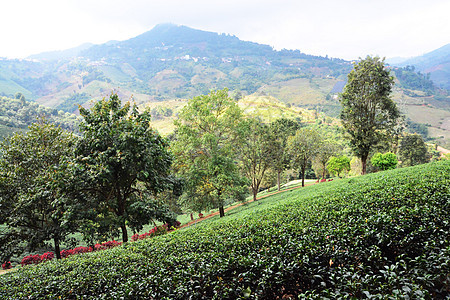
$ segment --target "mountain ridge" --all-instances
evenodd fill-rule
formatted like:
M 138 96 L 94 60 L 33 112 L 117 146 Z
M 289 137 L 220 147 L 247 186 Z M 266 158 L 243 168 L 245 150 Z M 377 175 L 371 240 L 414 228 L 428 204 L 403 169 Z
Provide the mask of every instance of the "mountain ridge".
M 243 96 L 264 94 L 273 97 L 286 104 L 315 110 L 333 117 L 338 117 L 340 107 L 338 96 L 352 67 L 351 62 L 340 59 L 309 55 L 297 50 L 275 50 L 270 46 L 242 40 L 235 36 L 200 30 L 181 25 L 169 24 L 160 24 L 145 33 L 124 41 L 112 41 L 99 45 L 90 45 L 82 49 L 70 49 L 57 53 L 54 60 L 0 60 L 0 93 L 11 96 L 20 91 L 28 99 L 64 112 L 76 112 L 78 104 L 89 105 L 90 100 L 97 100 L 109 95 L 112 90 L 118 91 L 122 99 L 134 99 L 137 104 L 156 103 L 179 99 L 188 99 L 208 92 L 212 89 L 229 88 L 230 93 L 238 93 Z M 447 119 L 450 119 L 450 97 L 444 92 L 439 92 L 422 76 L 415 75 L 409 70 L 397 70 L 406 76 L 399 77 L 393 96 L 402 107 L 408 118 L 413 122 L 431 125 L 433 137 L 444 140 L 450 137 Z M 421 81 L 428 84 L 425 88 Z

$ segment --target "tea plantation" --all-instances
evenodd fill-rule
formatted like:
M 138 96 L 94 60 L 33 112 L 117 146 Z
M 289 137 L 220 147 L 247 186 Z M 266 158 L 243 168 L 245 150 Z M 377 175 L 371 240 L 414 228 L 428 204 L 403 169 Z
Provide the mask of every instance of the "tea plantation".
M 74 256 L 58 261 L 54 260 L 37 266 L 28 266 L 0 276 L 0 299 L 260 299 L 450 299 L 450 161 L 436 163 L 372 174 L 355 178 L 324 183 L 281 194 L 242 206 L 221 219 L 206 220 L 194 226 L 150 239 L 129 243 L 114 249 Z

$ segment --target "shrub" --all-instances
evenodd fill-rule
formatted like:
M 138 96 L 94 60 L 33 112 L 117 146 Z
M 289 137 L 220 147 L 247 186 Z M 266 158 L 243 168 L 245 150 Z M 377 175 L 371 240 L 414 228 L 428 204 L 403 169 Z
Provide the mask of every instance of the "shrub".
M 6 262 L 5 261 L 2 265 L 2 269 L 5 270 L 11 269 L 12 267 L 12 265 L 10 261 Z
M 22 259 L 21 264 L 22 266 L 32 264 L 37 264 L 41 262 L 41 256 L 37 254 L 35 255 L 30 255 L 26 256 Z
M 75 248 L 72 250 L 73 254 L 79 254 L 83 253 L 92 252 L 93 250 L 93 248 L 91 247 L 84 247 L 80 246 L 80 247 Z
M 71 248 L 70 250 L 64 250 L 60 251 L 61 258 L 65 258 L 74 254 L 74 252 Z
M 41 262 L 48 261 L 48 260 L 52 260 L 54 257 L 54 253 L 52 252 L 45 252 L 47 253 L 42 254 L 40 258 L 41 258 Z
M 240 207 L 225 219 L 210 219 L 171 234 L 124 245 L 106 251 L 64 260 L 41 267 L 23 269 L 0 276 L 0 293 L 6 299 L 59 299 L 244 299 L 380 299 L 447 299 L 450 293 L 450 161 L 435 163 L 371 174 L 347 180 L 337 180 L 324 185 L 316 185 L 280 194 Z

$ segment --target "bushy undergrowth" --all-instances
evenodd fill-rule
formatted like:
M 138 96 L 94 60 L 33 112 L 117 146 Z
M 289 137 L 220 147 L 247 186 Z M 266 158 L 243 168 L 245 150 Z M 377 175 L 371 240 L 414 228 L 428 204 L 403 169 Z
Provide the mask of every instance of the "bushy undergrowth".
M 1 299 L 135 299 L 289 299 L 326 299 L 346 298 L 351 299 L 444 299 L 450 297 L 450 162 L 441 162 L 416 167 L 378 173 L 352 179 L 335 181 L 281 194 L 250 204 L 219 220 L 206 220 L 195 226 L 151 239 L 134 242 L 108 250 L 70 257 L 61 261 L 52 261 L 36 266 L 28 266 L 0 277 Z

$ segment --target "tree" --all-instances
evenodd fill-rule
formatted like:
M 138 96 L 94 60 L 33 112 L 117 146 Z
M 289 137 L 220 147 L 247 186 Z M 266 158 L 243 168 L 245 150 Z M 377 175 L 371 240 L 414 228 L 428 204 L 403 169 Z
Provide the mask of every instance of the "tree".
M 121 229 L 123 242 L 128 242 L 127 224 L 134 230 L 140 230 L 142 226 L 151 222 L 153 218 L 166 222 L 174 221 L 168 210 L 155 200 L 157 193 L 166 189 L 169 185 L 169 174 L 172 158 L 167 141 L 150 127 L 150 111 L 139 112 L 136 105 L 132 105 L 128 102 L 123 107 L 117 94 L 112 94 L 109 99 L 104 99 L 98 102 L 89 110 L 79 106 L 80 113 L 84 120 L 80 126 L 82 137 L 76 148 L 77 160 L 83 173 L 87 176 L 85 190 L 97 201 L 96 206 L 98 217 L 103 216 L 109 225 Z
M 244 174 L 251 182 L 251 188 L 253 196 L 253 200 L 256 201 L 257 194 L 266 171 L 270 166 L 273 160 L 272 153 L 276 150 L 274 146 L 275 143 L 269 131 L 268 126 L 262 123 L 257 119 L 251 118 L 243 121 L 241 124 L 243 137 L 240 143 L 239 142 L 241 167 Z
M 321 174 L 317 176 L 319 177 L 326 178 L 327 167 L 327 163 L 331 157 L 337 153 L 339 149 L 338 145 L 334 142 L 329 139 L 324 141 L 320 144 L 320 145 L 317 150 L 317 153 L 315 157 L 313 162 L 313 166 L 315 170 L 321 170 Z
M 348 76 L 348 81 L 340 97 L 340 101 L 342 106 L 341 115 L 342 124 L 348 135 L 352 149 L 357 157 L 361 158 L 362 168 L 362 174 L 366 174 L 366 161 L 373 146 L 382 141 L 388 136 L 392 134 L 400 116 L 400 113 L 395 103 L 390 97 L 394 80 L 389 71 L 384 64 L 384 60 L 381 60 L 377 57 L 373 58 L 368 56 L 367 58 L 354 65 L 353 69 Z
M 45 241 L 53 240 L 56 257 L 60 259 L 60 243 L 66 239 L 69 233 L 74 232 L 77 226 L 72 199 L 66 192 L 65 186 L 70 178 L 69 170 L 76 140 L 74 136 L 58 127 L 48 124 L 45 120 L 41 121 L 30 126 L 28 132 L 20 132 L 5 140 L 2 144 L 2 156 L 0 160 L 0 188 L 1 192 L 0 201 L 0 223 L 6 224 L 9 228 L 8 233 L 9 242 L 20 241 L 27 242 L 29 250 L 33 250 L 42 245 Z
M 344 171 L 350 171 L 351 162 L 349 158 L 347 156 L 343 155 L 339 157 L 334 157 L 334 156 L 329 159 L 327 163 L 327 167 L 328 171 L 334 174 L 337 174 L 338 177 L 340 177 L 340 173 Z
M 429 162 L 430 158 L 430 154 L 425 143 L 420 135 L 416 134 L 407 134 L 401 139 L 398 153 L 402 166 L 412 166 Z
M 271 167 L 276 171 L 277 175 L 277 183 L 278 191 L 280 191 L 281 181 L 281 173 L 286 170 L 290 162 L 290 156 L 287 147 L 287 141 L 289 136 L 294 136 L 296 132 L 299 128 L 299 124 L 291 119 L 281 118 L 271 123 L 270 127 L 270 131 L 275 143 L 274 145 L 275 149 L 272 153 L 272 162 Z
M 388 152 L 383 154 L 381 153 L 377 153 L 372 157 L 371 161 L 372 165 L 384 171 L 385 170 L 395 169 L 398 163 L 397 157 L 394 153 Z
M 312 160 L 317 153 L 321 142 L 321 138 L 319 134 L 315 129 L 311 128 L 302 128 L 297 131 L 295 135 L 288 138 L 287 145 L 289 153 L 291 157 L 291 162 L 293 167 L 299 167 L 302 179 L 302 186 L 304 186 L 305 173 L 308 162 Z
M 228 96 L 228 89 L 211 92 L 207 95 L 203 95 L 190 99 L 179 115 L 179 119 L 175 121 L 176 131 L 176 137 L 172 148 L 176 158 L 175 167 L 179 173 L 185 180 L 185 193 L 183 197 L 187 206 L 194 210 L 219 207 L 220 217 L 224 217 L 224 206 L 225 200 L 231 197 L 242 199 L 246 184 L 246 180 L 240 176 L 237 164 L 237 149 L 236 145 L 239 141 L 239 127 L 242 117 L 241 111 L 234 100 Z

